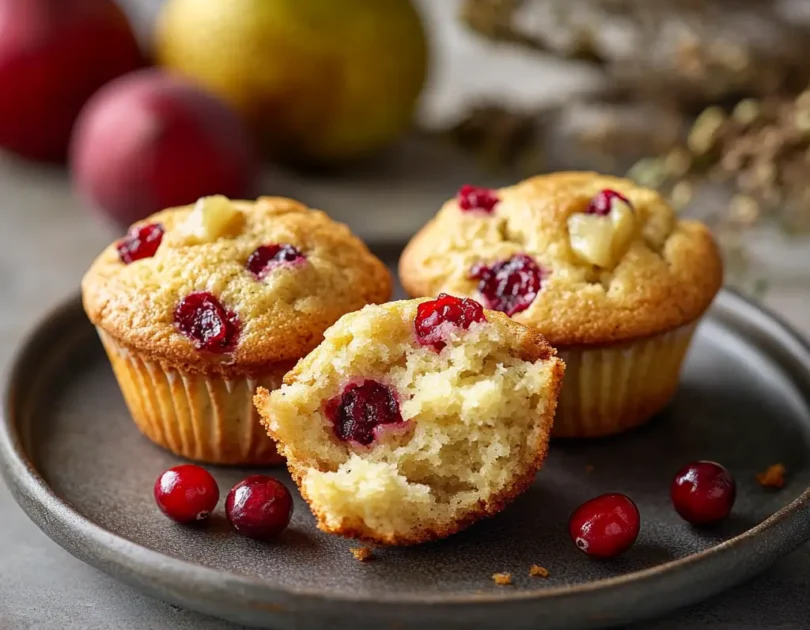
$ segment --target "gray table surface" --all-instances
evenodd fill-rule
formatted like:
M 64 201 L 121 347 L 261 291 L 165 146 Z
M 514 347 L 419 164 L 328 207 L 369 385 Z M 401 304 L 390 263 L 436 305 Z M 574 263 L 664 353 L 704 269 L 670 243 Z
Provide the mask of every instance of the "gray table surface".
M 0 377 L 5 377 L 15 346 L 43 313 L 76 291 L 80 277 L 96 253 L 116 234 L 111 228 L 88 213 L 72 196 L 63 171 L 26 165 L 0 157 L 0 352 Z M 173 628 L 203 630 L 227 630 L 235 626 L 151 599 L 73 558 L 42 534 L 17 507 L 6 488 L 0 482 L 0 629 L 84 630 L 122 628 L 137 630 Z M 344 178 L 317 180 L 270 170 L 262 183 L 262 191 L 299 197 L 351 223 L 369 240 L 411 233 L 461 182 L 481 177 L 469 163 L 448 157 L 443 150 L 420 141 L 409 141 L 397 152 L 370 171 L 354 173 Z M 761 577 L 724 595 L 664 619 L 639 625 L 636 630 L 681 630 L 703 628 L 751 629 L 810 629 L 810 546 L 805 546 L 782 560 Z M 437 71 L 443 89 L 433 89 L 426 114 L 439 117 L 452 114 L 453 94 L 474 92 L 476 85 L 459 79 L 458 69 L 477 63 L 473 47 L 459 40 L 456 32 L 443 33 L 442 61 Z M 810 335 L 810 320 L 805 316 L 810 302 L 810 286 L 798 286 L 792 282 L 775 288 L 766 301 L 806 334 Z M 129 0 L 125 4 L 146 24 L 158 0 Z M 434 28 L 447 29 L 450 1 L 439 9 L 425 9 L 439 13 L 431 22 Z M 501 52 L 485 55 L 489 63 Z

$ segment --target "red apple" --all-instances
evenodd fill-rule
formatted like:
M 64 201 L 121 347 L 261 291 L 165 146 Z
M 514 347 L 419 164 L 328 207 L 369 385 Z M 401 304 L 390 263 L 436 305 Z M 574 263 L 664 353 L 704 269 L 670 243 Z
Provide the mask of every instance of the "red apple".
M 97 89 L 112 79 L 142 66 L 143 59 L 129 22 L 112 0 L 0 0 L 0 146 L 28 158 L 51 161 L 64 159 L 73 124 L 82 106 Z
M 244 197 L 250 194 L 257 170 L 256 155 L 253 144 L 237 115 L 222 101 L 182 78 L 151 69 L 139 71 L 115 80 L 103 88 L 90 100 L 77 121 L 70 149 L 70 165 L 76 189 L 91 204 L 103 210 L 120 224 L 127 225 L 161 209 L 191 203 L 206 195 L 221 194 L 231 197 Z

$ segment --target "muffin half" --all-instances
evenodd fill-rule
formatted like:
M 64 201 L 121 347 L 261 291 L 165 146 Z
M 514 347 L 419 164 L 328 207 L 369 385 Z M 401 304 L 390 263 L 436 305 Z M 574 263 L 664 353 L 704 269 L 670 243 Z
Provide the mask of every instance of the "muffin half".
M 718 250 L 706 225 L 680 219 L 656 192 L 640 187 L 628 180 L 589 173 L 570 172 L 539 176 L 497 191 L 466 186 L 411 240 L 400 261 L 400 279 L 411 296 L 430 296 L 443 292 L 472 297 L 540 331 L 558 351 L 568 366 L 553 435 L 564 437 L 591 437 L 617 433 L 642 423 L 666 405 L 676 390 L 681 365 L 696 325 L 722 284 L 722 266 Z
M 390 297 L 391 279 L 387 269 L 346 226 L 334 222 L 326 215 L 287 198 L 262 198 L 255 202 L 231 201 L 223 197 L 209 197 L 192 206 L 166 210 L 134 225 L 125 238 L 109 246 L 96 260 L 82 281 L 83 304 L 107 351 L 129 409 L 140 430 L 153 441 L 188 459 L 225 464 L 263 464 L 280 460 L 273 443 L 262 430 L 252 401 L 257 385 L 274 390 L 294 363 L 319 343 L 325 330 L 345 313 Z
M 271 393 L 260 387 L 255 401 L 269 434 L 276 439 L 293 475 L 324 531 L 383 544 L 408 545 L 445 537 L 486 516 L 494 515 L 530 486 L 544 459 L 565 366 L 540 334 L 496 312 L 485 310 L 473 300 L 442 296 L 436 300 L 394 302 L 346 315 L 325 333 L 325 340 L 287 375 L 283 387 Z

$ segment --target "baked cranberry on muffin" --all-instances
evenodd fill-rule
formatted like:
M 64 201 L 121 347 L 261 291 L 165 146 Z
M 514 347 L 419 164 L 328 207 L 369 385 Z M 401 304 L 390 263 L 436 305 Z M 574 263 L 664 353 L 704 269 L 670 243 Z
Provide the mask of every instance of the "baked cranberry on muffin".
M 325 333 L 325 340 L 286 376 L 283 387 L 272 392 L 259 388 L 255 401 L 269 434 L 277 440 L 291 472 L 324 531 L 383 544 L 408 545 L 445 537 L 501 509 L 530 486 L 545 456 L 564 365 L 540 334 L 471 300 L 442 295 L 434 300 L 409 300 L 368 307 L 344 316 Z
M 165 210 L 133 226 L 124 238 L 111 245 L 96 259 L 81 283 L 85 310 L 97 328 L 135 422 L 147 437 L 177 454 L 194 460 L 227 464 L 262 464 L 280 460 L 274 445 L 261 428 L 251 400 L 257 385 L 274 390 L 286 372 L 321 341 L 324 331 L 344 314 L 390 297 L 391 277 L 386 268 L 346 226 L 336 223 L 325 214 L 289 199 L 264 197 L 254 202 L 234 201 L 218 196 L 200 199 L 196 205 Z
M 431 296 L 444 292 L 470 297 L 540 331 L 566 362 L 567 374 L 554 427 L 554 436 L 591 437 L 617 433 L 642 423 L 666 405 L 676 390 L 680 369 L 696 325 L 722 284 L 722 266 L 718 250 L 707 227 L 696 221 L 680 220 L 658 193 L 624 179 L 583 172 L 566 172 L 535 177 L 506 188 L 491 190 L 465 187 L 412 239 L 402 256 L 399 269 L 401 282 L 411 297 Z

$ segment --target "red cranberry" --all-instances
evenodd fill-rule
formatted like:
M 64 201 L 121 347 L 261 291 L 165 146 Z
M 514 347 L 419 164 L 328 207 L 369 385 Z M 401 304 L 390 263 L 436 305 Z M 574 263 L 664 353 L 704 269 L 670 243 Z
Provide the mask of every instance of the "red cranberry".
M 487 265 L 480 263 L 474 266 L 469 273 L 470 277 L 479 280 L 478 289 L 485 301 L 486 307 L 503 312 L 510 316 L 526 309 L 533 302 L 541 288 L 544 275 L 542 268 L 529 256 L 525 254 L 518 254 L 506 260 Z
M 432 346 L 437 352 L 442 350 L 446 345 L 443 339 L 449 325 L 467 330 L 472 323 L 485 321 L 483 307 L 477 302 L 468 298 L 462 299 L 442 293 L 436 299 L 420 303 L 417 308 L 417 314 L 414 322 L 417 339 L 421 345 Z
M 344 441 L 353 441 L 367 446 L 373 442 L 377 428 L 383 425 L 403 423 L 397 399 L 389 388 L 373 380 L 366 380 L 361 383 L 349 384 L 340 396 L 329 401 L 326 406 L 326 413 L 333 425 L 334 431 L 338 438 Z
M 599 496 L 588 501 L 575 510 L 569 521 L 569 533 L 578 548 L 590 556 L 601 558 L 608 558 L 621 554 L 633 545 L 638 535 L 640 527 L 640 516 L 636 505 L 625 495 L 614 493 Z
M 475 210 L 482 211 L 488 214 L 492 213 L 496 204 L 500 201 L 495 190 L 487 188 L 473 186 L 465 183 L 460 189 L 457 195 L 458 204 L 461 210 L 466 212 Z
M 285 486 L 275 479 L 261 474 L 257 474 L 248 477 L 234 486 L 229 493 L 226 500 L 226 515 L 231 524 L 238 533 L 256 539 L 270 539 L 281 533 L 289 524 L 293 509 L 292 496 Z
M 164 232 L 163 226 L 158 223 L 132 227 L 125 238 L 120 240 L 116 245 L 120 259 L 123 263 L 129 264 L 137 260 L 153 257 L 161 243 Z
M 285 263 L 293 263 L 305 258 L 301 251 L 294 246 L 289 244 L 271 244 L 258 247 L 251 255 L 248 259 L 246 267 L 257 279 L 262 279 L 274 268 Z
M 194 341 L 197 348 L 215 352 L 227 352 L 234 348 L 238 339 L 240 328 L 239 320 L 235 313 L 226 310 L 215 296 L 207 292 L 196 292 L 190 294 L 181 300 L 174 312 L 174 319 L 177 326 L 182 333 Z
M 726 468 L 716 462 L 706 461 L 699 461 L 688 464 L 677 473 L 671 485 L 670 493 L 674 508 L 681 517 L 692 524 L 700 525 L 716 523 L 729 515 L 736 497 L 736 487 L 734 479 Z
M 170 518 L 180 523 L 189 523 L 206 519 L 214 509 L 219 499 L 219 490 L 216 482 L 210 473 L 202 467 L 191 464 L 185 464 L 170 469 L 161 474 L 155 482 L 153 493 L 159 508 Z
M 610 214 L 612 204 L 614 199 L 618 199 L 632 208 L 632 205 L 626 197 L 617 191 L 609 189 L 604 189 L 591 199 L 586 210 L 586 214 L 595 214 L 603 216 Z

